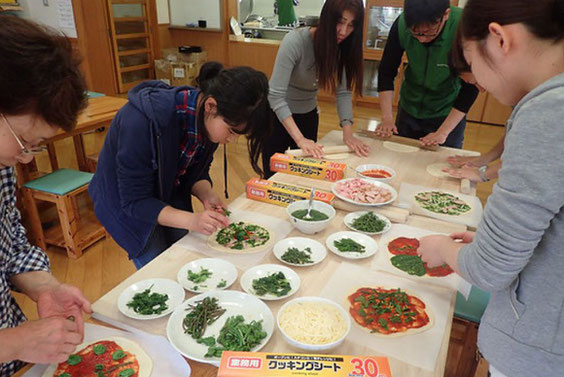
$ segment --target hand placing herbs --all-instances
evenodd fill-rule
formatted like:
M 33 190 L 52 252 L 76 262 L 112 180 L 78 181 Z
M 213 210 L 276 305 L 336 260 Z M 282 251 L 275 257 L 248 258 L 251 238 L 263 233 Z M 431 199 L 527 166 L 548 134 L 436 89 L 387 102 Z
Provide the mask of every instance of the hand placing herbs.
M 289 247 L 286 251 L 281 257 L 282 260 L 289 263 L 302 265 L 303 264 L 309 264 L 313 263 L 311 256 L 312 255 L 311 248 L 307 247 L 302 251 L 294 247 Z
M 350 225 L 353 228 L 357 230 L 362 232 L 373 233 L 380 232 L 386 227 L 387 223 L 376 215 L 374 212 L 368 212 L 361 216 L 354 219 Z
M 365 251 L 365 246 L 364 246 L 349 238 L 342 238 L 342 239 L 334 241 L 334 246 L 341 252 L 355 252 L 364 253 Z
M 200 267 L 200 271 L 196 273 L 190 270 L 188 270 L 188 280 L 196 284 L 202 283 L 213 275 L 213 273 L 207 269 L 206 268 Z
M 127 307 L 131 308 L 137 313 L 143 315 L 147 315 L 160 314 L 169 308 L 166 303 L 168 300 L 168 295 L 155 292 L 151 293 L 152 286 L 142 292 L 136 293 L 131 301 L 127 303 Z
M 189 305 L 187 311 L 189 311 L 183 321 L 183 328 L 185 333 L 190 335 L 195 339 L 200 339 L 203 335 L 208 325 L 209 325 L 216 321 L 226 310 L 218 305 L 218 299 L 214 297 L 206 297 L 202 300 L 198 301 L 194 304 Z
M 258 296 L 263 296 L 266 294 L 271 294 L 277 297 L 281 297 L 287 295 L 291 288 L 290 282 L 286 279 L 285 275 L 281 272 L 275 272 L 269 275 L 252 281 L 252 287 L 255 292 Z

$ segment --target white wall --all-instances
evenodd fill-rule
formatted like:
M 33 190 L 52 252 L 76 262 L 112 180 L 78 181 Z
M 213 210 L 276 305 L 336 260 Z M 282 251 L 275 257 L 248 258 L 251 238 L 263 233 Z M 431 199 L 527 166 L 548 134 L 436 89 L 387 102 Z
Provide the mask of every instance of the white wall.
M 156 0 L 157 12 L 157 16 L 158 24 L 166 24 L 170 23 L 168 0 Z
M 48 6 L 44 5 L 44 0 L 19 0 L 20 5 L 25 9 L 20 13 L 23 18 L 32 20 L 46 25 L 62 32 L 70 38 L 77 38 L 77 32 L 74 23 L 74 17 L 72 11 L 72 4 L 71 0 L 46 0 Z M 60 23 L 59 1 L 62 5 L 66 5 L 70 6 L 70 19 L 67 19 L 74 25 L 71 27 L 62 27 Z
M 324 3 L 324 0 L 300 0 L 300 4 L 294 8 L 297 17 L 311 15 L 319 16 L 322 7 Z M 270 16 L 274 15 L 274 0 L 254 0 L 254 4 L 253 13 L 264 16 Z

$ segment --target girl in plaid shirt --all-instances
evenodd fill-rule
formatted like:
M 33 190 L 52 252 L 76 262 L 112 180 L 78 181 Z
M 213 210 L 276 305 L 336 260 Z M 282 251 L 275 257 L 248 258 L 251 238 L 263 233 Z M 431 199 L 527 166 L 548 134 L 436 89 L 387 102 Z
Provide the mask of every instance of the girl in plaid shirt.
M 64 37 L 35 24 L 13 16 L 0 15 L 0 106 L 0 345 L 0 377 L 12 376 L 25 362 L 42 363 L 56 363 L 65 361 L 78 344 L 82 343 L 83 331 L 82 311 L 90 312 L 90 304 L 78 289 L 58 282 L 49 271 L 49 262 L 45 253 L 28 242 L 16 205 L 14 165 L 18 163 L 28 163 L 40 149 L 36 146 L 42 141 L 56 134 L 59 128 L 69 131 L 74 127 L 78 114 L 86 104 L 85 86 L 69 41 Z M 11 290 L 20 291 L 36 301 L 39 319 L 32 321 L 27 320 L 12 295 Z

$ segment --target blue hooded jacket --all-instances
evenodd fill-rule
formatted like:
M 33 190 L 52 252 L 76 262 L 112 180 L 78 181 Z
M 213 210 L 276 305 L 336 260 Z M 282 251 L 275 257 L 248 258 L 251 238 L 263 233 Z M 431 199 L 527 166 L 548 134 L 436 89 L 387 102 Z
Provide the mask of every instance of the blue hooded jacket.
M 191 194 L 192 187 L 196 182 L 204 179 L 210 181 L 209 170 L 217 144 L 207 141 L 198 162 L 189 168 L 177 187 L 174 186 L 180 153 L 180 145 L 183 138 L 182 131 L 182 124 L 184 116 L 176 112 L 176 92 L 183 90 L 198 90 L 190 87 L 171 87 L 159 81 L 147 81 L 133 88 L 128 95 L 129 102 L 121 108 L 112 122 L 99 155 L 97 170 L 89 186 L 89 192 L 94 204 L 94 210 L 99 220 L 119 245 L 125 249 L 131 258 L 137 257 L 146 245 L 156 225 L 159 213 L 165 206 L 170 205 L 178 209 L 192 211 Z

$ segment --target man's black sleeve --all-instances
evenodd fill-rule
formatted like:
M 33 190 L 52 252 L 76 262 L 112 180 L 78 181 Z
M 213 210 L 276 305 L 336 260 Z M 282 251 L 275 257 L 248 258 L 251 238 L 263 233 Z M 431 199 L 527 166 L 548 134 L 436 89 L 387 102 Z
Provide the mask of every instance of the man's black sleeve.
M 389 32 L 388 38 L 378 70 L 378 91 L 394 91 L 394 81 L 401 63 L 404 50 L 400 44 L 399 37 L 398 24 L 399 16 L 394 22 Z
M 462 80 L 462 86 L 460 91 L 452 107 L 464 113 L 468 113 L 468 112 L 477 98 L 479 91 L 475 85 L 467 83 Z

